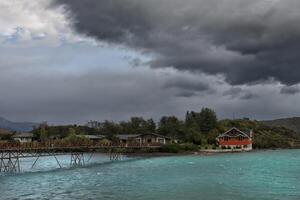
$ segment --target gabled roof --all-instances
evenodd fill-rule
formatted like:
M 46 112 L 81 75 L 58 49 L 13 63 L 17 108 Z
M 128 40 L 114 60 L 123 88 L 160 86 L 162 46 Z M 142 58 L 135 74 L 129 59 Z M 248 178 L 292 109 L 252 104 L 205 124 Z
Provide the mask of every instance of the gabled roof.
M 171 138 L 166 136 L 154 133 L 143 133 L 145 134 L 140 134 L 141 136 L 144 135 L 154 135 L 154 136 L 168 139 L 172 139 Z
M 161 137 L 163 138 L 170 139 L 169 137 L 161 135 L 154 133 L 144 133 L 142 134 L 122 134 L 116 135 L 116 137 L 122 140 L 127 140 L 131 138 L 134 138 L 146 135 L 153 135 L 157 137 Z
M 34 135 L 31 133 L 18 133 L 12 136 L 14 138 L 34 138 Z
M 105 137 L 104 135 L 83 135 L 83 137 L 93 140 L 94 138 L 94 140 L 106 138 Z
M 246 137 L 251 138 L 250 133 L 250 131 L 244 132 L 235 127 L 233 127 L 224 133 L 218 136 L 218 138 L 225 136 L 232 137 L 242 136 Z M 234 132 L 232 131 L 235 130 Z
M 139 136 L 142 134 L 118 134 L 120 135 L 116 135 L 116 137 L 122 140 L 128 140 L 130 138 L 134 138 Z

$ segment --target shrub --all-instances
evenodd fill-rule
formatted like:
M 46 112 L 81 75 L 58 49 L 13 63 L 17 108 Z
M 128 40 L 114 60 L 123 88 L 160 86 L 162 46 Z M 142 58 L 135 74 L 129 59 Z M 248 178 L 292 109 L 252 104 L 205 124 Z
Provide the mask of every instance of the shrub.
M 103 139 L 98 142 L 99 145 L 103 145 L 106 146 L 111 145 L 111 141 L 107 139 Z
M 192 151 L 198 151 L 198 146 L 194 144 L 188 143 L 184 143 L 186 144 L 167 144 L 161 147 L 160 151 L 162 152 L 171 153 L 189 152 Z
M 161 152 L 172 153 L 179 153 L 180 151 L 180 145 L 178 144 L 167 144 L 161 147 Z
M 141 153 L 154 153 L 158 152 L 158 149 L 148 148 L 144 149 L 143 150 L 142 148 Z
M 186 144 L 181 144 L 180 147 L 181 150 L 184 151 L 198 151 L 198 149 L 199 149 L 197 145 L 189 143 L 184 143 Z

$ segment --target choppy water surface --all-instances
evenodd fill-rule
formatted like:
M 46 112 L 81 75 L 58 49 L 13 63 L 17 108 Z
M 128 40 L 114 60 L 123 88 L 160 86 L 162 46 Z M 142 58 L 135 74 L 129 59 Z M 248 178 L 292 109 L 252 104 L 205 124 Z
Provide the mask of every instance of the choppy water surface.
M 99 155 L 93 158 L 93 164 L 87 167 L 71 169 L 54 170 L 57 166 L 54 158 L 45 158 L 39 161 L 34 169 L 30 169 L 33 160 L 27 160 L 22 163 L 24 174 L 0 176 L 0 199 L 79 199 L 113 199 L 118 200 L 149 199 L 174 200 L 178 199 L 229 200 L 236 200 L 261 199 L 265 200 L 282 199 L 300 200 L 300 150 L 284 150 L 282 151 L 264 151 L 248 153 L 205 156 L 182 156 L 135 159 L 112 163 L 107 163 L 107 157 Z M 65 167 L 69 164 L 69 157 L 58 157 Z

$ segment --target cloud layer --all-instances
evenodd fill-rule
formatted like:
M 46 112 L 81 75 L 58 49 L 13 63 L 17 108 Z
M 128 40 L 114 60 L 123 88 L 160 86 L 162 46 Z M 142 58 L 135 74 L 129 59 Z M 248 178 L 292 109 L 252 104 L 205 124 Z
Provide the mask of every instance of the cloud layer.
M 299 97 L 300 77 L 298 64 L 299 50 L 299 13 L 300 3 L 295 0 L 184 0 L 41 0 L 37 1 L 25 0 L 8 0 L 0 2 L 0 115 L 13 120 L 26 121 L 47 121 L 58 124 L 67 123 L 83 123 L 87 120 L 126 120 L 132 116 L 152 117 L 157 120 L 163 115 L 174 115 L 183 118 L 187 110 L 199 110 L 205 106 L 215 109 L 220 118 L 245 117 L 264 119 L 300 115 Z
M 106 42 L 123 45 L 153 55 L 153 60 L 149 63 L 153 68 L 171 67 L 184 71 L 196 72 L 216 75 L 220 74 L 224 76 L 227 82 L 233 85 L 252 84 L 275 80 L 287 85 L 295 84 L 300 82 L 299 56 L 300 52 L 300 28 L 299 24 L 300 18 L 299 8 L 300 4 L 299 0 L 289 0 L 285 1 L 277 0 L 165 0 L 86 0 L 83 4 L 82 0 L 55 0 L 56 5 L 64 5 L 65 9 L 69 11 L 69 16 L 72 20 L 74 28 L 80 33 Z

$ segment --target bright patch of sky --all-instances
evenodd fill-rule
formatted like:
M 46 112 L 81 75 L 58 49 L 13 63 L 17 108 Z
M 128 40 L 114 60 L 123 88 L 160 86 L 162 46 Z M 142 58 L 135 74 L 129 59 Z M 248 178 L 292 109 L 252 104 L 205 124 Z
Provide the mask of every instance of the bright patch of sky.
M 55 47 L 40 46 L 23 48 L 13 47 L 0 47 L 0 57 L 6 60 L 0 66 L 2 70 L 6 70 L 14 68 L 20 70 L 28 70 L 28 69 L 36 71 L 57 71 L 69 73 L 80 73 L 98 68 L 105 70 L 114 71 L 126 70 L 132 67 L 132 61 L 138 57 L 140 59 L 144 57 L 146 62 L 146 57 L 135 52 L 120 48 L 104 46 L 97 46 L 86 43 L 68 43 L 70 44 L 65 44 Z
M 27 0 L 14 0 L 12 1 L 0 1 L 0 50 L 1 58 L 5 60 L 0 66 L 1 70 L 19 71 L 33 73 L 27 69 L 42 73 L 60 72 L 65 73 L 83 73 L 87 71 L 100 68 L 104 70 L 115 71 L 126 70 L 132 67 L 136 59 L 145 61 L 149 59 L 144 55 L 121 47 L 104 44 L 78 34 L 73 31 L 65 14 L 66 12 L 62 7 L 58 8 L 50 8 L 50 0 L 44 0 L 35 1 Z

